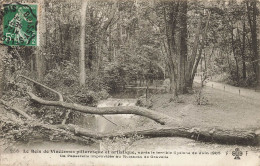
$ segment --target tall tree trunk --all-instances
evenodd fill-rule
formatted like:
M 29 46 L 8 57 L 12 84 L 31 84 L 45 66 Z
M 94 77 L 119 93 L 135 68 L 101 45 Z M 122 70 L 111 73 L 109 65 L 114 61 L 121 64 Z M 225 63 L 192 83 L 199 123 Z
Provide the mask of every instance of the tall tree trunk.
M 178 92 L 182 94 L 187 92 L 186 83 L 186 79 L 185 74 L 186 76 L 187 55 L 187 14 L 187 0 L 183 0 L 178 3 L 180 3 L 179 10 L 180 13 L 178 15 L 178 26 L 179 30 L 177 42 L 178 54 Z
M 35 62 L 36 72 L 38 80 L 42 80 L 45 72 L 45 62 L 43 53 L 47 52 L 46 51 L 45 49 L 46 41 L 46 25 L 45 8 L 45 4 L 44 0 L 38 0 L 39 4 L 39 8 L 38 6 L 39 12 L 38 20 L 39 22 L 38 31 L 39 31 L 38 35 L 39 35 L 38 45 L 36 51 L 35 58 Z
M 241 50 L 242 60 L 242 69 L 243 79 L 245 82 L 246 78 L 246 64 L 245 60 L 246 62 L 245 53 L 245 38 L 246 34 L 245 27 L 245 21 L 243 21 L 243 25 L 242 40 L 242 46 Z
M 260 54 L 258 51 L 258 59 L 257 57 L 258 61 L 257 59 L 258 69 L 258 76 L 257 85 L 257 89 L 260 90 Z M 258 19 L 257 22 L 258 20 L 257 26 L 258 24 L 258 34 L 257 32 L 258 36 L 258 41 L 260 41 L 260 15 L 258 15 Z M 259 44 L 258 47 L 259 49 Z
M 89 33 L 88 37 L 89 36 L 88 40 L 87 44 L 88 42 L 88 48 L 87 46 L 88 50 L 87 63 L 87 68 L 91 71 L 93 71 L 94 65 L 93 67 L 95 55 L 96 49 L 95 51 L 96 40 L 95 42 L 96 38 L 96 29 L 94 23 L 94 9 L 92 8 L 90 8 L 89 13 L 90 18 L 89 20 L 89 24 L 91 28 L 88 28 L 89 32 Z
M 256 79 L 258 87 L 260 87 L 260 66 L 258 58 L 259 58 L 258 51 L 257 33 L 257 23 L 256 19 L 257 13 L 257 5 L 256 7 L 257 1 L 255 0 L 251 0 L 253 1 L 248 1 L 246 2 L 247 8 L 248 21 L 250 26 L 251 34 L 252 45 L 253 55 L 253 64 L 254 70 L 256 77 Z
M 6 101 L 0 99 L 0 104 L 2 104 L 21 116 L 26 119 L 26 125 L 29 119 L 31 125 L 36 127 L 41 127 L 46 129 L 55 131 L 55 133 L 60 133 L 65 134 L 68 138 L 79 141 L 86 141 L 85 138 L 79 137 L 81 136 L 88 137 L 96 139 L 111 138 L 124 136 L 127 137 L 131 137 L 134 135 L 140 135 L 146 137 L 183 137 L 196 140 L 197 141 L 202 141 L 215 143 L 230 144 L 234 144 L 249 145 L 253 146 L 255 145 L 259 145 L 260 138 L 259 133 L 259 129 L 253 130 L 255 129 L 247 130 L 225 130 L 216 128 L 212 129 L 208 128 L 204 129 L 200 129 L 192 127 L 182 127 L 175 124 L 177 123 L 172 123 L 167 126 L 163 126 L 159 128 L 153 129 L 154 128 L 138 129 L 140 130 L 106 133 L 99 133 L 88 130 L 72 124 L 67 125 L 63 124 L 57 125 L 44 124 L 33 118 L 25 112 L 15 107 L 9 106 Z M 19 126 L 24 125 L 24 123 L 19 120 Z M 72 134 L 76 135 L 78 136 L 73 136 Z M 135 113 L 140 112 L 139 110 Z
M 201 28 L 202 20 L 200 19 L 198 24 L 197 29 L 195 33 L 195 37 L 194 39 L 192 51 L 191 56 L 189 59 L 189 63 L 187 67 L 188 69 L 188 71 L 186 75 L 186 81 L 187 81 L 186 83 L 188 88 L 192 88 L 193 81 L 192 78 L 192 69 L 195 62 L 198 48 L 199 43 L 199 39 Z
M 178 95 L 177 84 L 177 76 L 178 78 L 177 72 L 176 55 L 177 54 L 175 46 L 175 31 L 177 22 L 178 12 L 179 5 L 174 2 L 167 2 L 169 10 L 167 11 L 166 7 L 165 9 L 164 7 L 164 13 L 165 31 L 167 39 L 168 51 L 168 63 L 169 69 L 170 87 L 170 93 L 173 93 L 175 97 L 176 96 Z
M 195 63 L 192 68 L 190 81 L 191 85 L 191 87 L 193 82 L 197 69 L 198 65 L 201 59 L 202 52 L 204 48 L 205 40 L 207 32 L 210 19 L 211 15 L 210 11 L 208 14 L 208 16 L 205 28 L 204 29 L 203 35 L 202 36 L 201 43 L 198 55 L 196 60 Z
M 109 62 L 113 61 L 111 60 L 113 59 L 114 61 L 113 54 L 112 43 L 112 39 L 111 32 L 112 34 L 111 27 L 109 27 L 108 30 L 108 34 L 107 45 L 109 54 L 108 57 Z
M 231 35 L 231 43 L 233 55 L 235 60 L 236 68 L 236 80 L 239 85 L 240 80 L 238 79 L 240 79 L 239 76 L 239 71 L 238 58 L 236 53 L 236 49 L 234 43 L 234 39 L 233 28 L 233 24 L 232 26 L 230 31 Z M 230 23 L 232 24 L 234 23 Z
M 85 32 L 86 18 L 86 14 L 87 2 L 83 0 L 83 2 L 81 10 L 81 22 L 80 33 L 81 31 L 80 38 L 80 46 L 79 63 L 79 80 L 80 86 L 84 86 L 85 84 L 86 75 L 85 70 Z

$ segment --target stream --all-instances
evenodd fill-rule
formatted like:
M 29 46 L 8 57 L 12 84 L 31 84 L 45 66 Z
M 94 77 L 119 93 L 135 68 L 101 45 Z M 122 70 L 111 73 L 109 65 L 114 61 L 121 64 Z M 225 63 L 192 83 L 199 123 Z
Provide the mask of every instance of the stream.
M 75 123 L 75 124 L 79 126 L 93 131 L 100 132 L 105 132 L 103 133 L 109 132 L 116 131 L 127 128 L 134 128 L 139 123 L 135 123 L 140 119 L 138 116 L 130 114 L 118 115 L 85 115 L 85 114 L 80 117 L 79 117 Z M 126 106 L 135 106 L 137 99 L 127 99 L 107 98 L 109 99 L 99 101 L 97 107 L 107 107 Z
M 76 119 L 74 123 L 79 126 L 86 129 L 98 132 L 106 133 L 116 131 L 120 131 L 128 129 L 134 129 L 139 126 L 143 125 L 144 121 L 144 119 L 146 118 L 131 114 L 125 114 L 121 115 L 117 114 L 111 115 L 93 115 L 83 114 L 77 119 Z M 112 95 L 113 97 L 98 102 L 97 107 L 108 107 L 127 106 L 135 106 L 137 101 L 137 98 L 144 94 L 144 90 L 134 90 L 136 91 L 130 90 L 132 91 L 125 91 L 122 93 L 120 93 Z

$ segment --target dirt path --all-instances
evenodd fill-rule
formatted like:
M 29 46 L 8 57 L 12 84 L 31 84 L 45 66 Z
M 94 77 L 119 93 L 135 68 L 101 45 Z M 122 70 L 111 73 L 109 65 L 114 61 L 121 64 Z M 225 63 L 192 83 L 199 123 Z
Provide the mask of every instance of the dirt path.
M 178 117 L 182 118 L 182 126 L 189 126 L 205 128 L 214 128 L 214 127 L 226 129 L 255 129 L 260 127 L 260 105 L 259 100 L 241 96 L 232 93 L 228 93 L 222 90 L 215 89 L 210 87 L 204 87 L 202 93 L 202 97 L 208 100 L 207 105 L 199 105 L 196 103 L 196 99 L 195 95 L 191 95 L 189 94 L 180 96 L 181 102 L 178 103 L 174 102 L 170 102 L 171 94 L 154 95 L 152 98 L 153 104 L 153 109 L 161 112 L 171 116 Z
M 208 87 L 214 88 L 215 89 L 222 90 L 226 92 L 231 93 L 242 96 L 247 97 L 253 99 L 260 100 L 260 92 L 256 92 L 255 90 L 249 89 L 238 87 L 232 86 L 227 84 L 221 83 L 210 81 L 206 81 L 205 84 Z M 194 82 L 201 83 L 201 81 L 200 77 L 195 77 L 194 80 Z

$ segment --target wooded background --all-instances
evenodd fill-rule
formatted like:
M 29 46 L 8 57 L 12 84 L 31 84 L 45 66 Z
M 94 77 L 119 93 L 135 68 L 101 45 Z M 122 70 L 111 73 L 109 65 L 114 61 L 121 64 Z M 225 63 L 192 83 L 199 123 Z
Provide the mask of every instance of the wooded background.
M 107 85 L 113 92 L 132 81 L 139 80 L 146 80 L 170 79 L 170 91 L 177 93 L 184 93 L 191 87 L 197 69 L 208 77 L 225 73 L 225 79 L 230 83 L 237 86 L 259 86 L 259 50 L 257 36 L 258 32 L 259 4 L 257 0 L 236 1 L 232 0 L 226 1 L 219 0 L 213 1 L 143 1 L 139 0 L 131 1 L 114 1 L 56 0 L 29 0 L 18 2 L 29 3 L 38 3 L 40 7 L 38 17 L 40 45 L 36 47 L 8 47 L 8 52 L 13 56 L 5 60 L 12 64 L 6 67 L 10 75 L 20 72 L 31 75 L 40 80 L 52 81 L 59 78 L 52 73 L 59 73 L 66 83 L 78 82 L 83 85 L 94 77 L 101 84 Z M 0 20 L 2 24 L 4 10 L 1 10 Z M 1 4 L 9 3 L 13 1 L 2 1 Z M 3 26 L 1 25 L 1 36 Z

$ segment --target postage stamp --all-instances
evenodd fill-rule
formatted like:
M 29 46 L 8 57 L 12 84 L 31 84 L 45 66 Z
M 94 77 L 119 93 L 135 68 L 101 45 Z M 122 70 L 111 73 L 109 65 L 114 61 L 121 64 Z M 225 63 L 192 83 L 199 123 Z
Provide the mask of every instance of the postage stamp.
M 3 43 L 7 45 L 14 46 L 37 46 L 37 4 L 24 4 L 16 3 L 14 4 L 5 4 L 4 7 L 4 22 L 3 27 L 4 25 L 3 38 Z

